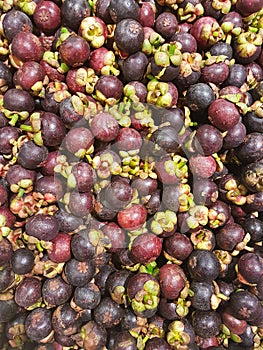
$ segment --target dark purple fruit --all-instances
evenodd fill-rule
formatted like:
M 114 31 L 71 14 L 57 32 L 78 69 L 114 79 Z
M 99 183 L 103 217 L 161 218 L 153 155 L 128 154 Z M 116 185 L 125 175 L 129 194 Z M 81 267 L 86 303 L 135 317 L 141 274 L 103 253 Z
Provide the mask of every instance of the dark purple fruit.
M 196 149 L 202 154 L 202 153 L 207 156 L 218 152 L 221 148 L 223 144 L 223 139 L 222 135 L 218 129 L 212 126 L 207 124 L 203 124 L 203 125 L 199 127 L 195 135 L 194 144 Z
M 193 319 L 193 327 L 196 334 L 197 335 L 203 338 L 207 338 L 215 336 L 219 334 L 221 326 L 221 318 L 219 314 L 215 311 L 198 311 L 200 310 L 194 312 Z
M 95 283 L 89 283 L 81 287 L 77 287 L 74 292 L 74 301 L 77 306 L 83 309 L 93 309 L 97 306 L 99 305 L 101 299 L 101 295 L 100 291 L 98 287 Z
M 113 343 L 113 345 L 109 348 L 112 350 L 136 350 L 137 348 L 136 342 L 135 338 L 131 336 L 131 334 L 127 331 L 122 331 L 124 332 L 119 332 L 115 334 L 114 338 L 112 339 Z
M 50 260 L 56 263 L 62 263 L 67 261 L 70 260 L 71 256 L 70 245 L 71 240 L 71 236 L 65 233 L 61 232 L 57 234 L 57 236 L 50 242 L 52 242 L 52 246 L 48 251 L 48 256 Z
M 69 232 L 73 231 L 79 227 L 83 222 L 83 220 L 65 211 L 61 208 L 54 214 L 54 216 L 57 220 L 59 225 L 59 230 L 63 232 Z
M 52 307 L 57 306 L 63 304 L 67 302 L 71 296 L 73 288 L 72 286 L 63 281 L 63 279 L 59 276 L 55 276 L 57 277 L 47 279 L 43 284 L 42 289 L 42 293 L 43 299 L 45 303 L 48 307 Z
M 55 332 L 61 335 L 71 335 L 77 333 L 80 328 L 81 323 L 81 319 L 78 317 L 78 313 L 67 303 L 58 306 L 55 310 L 52 315 L 52 326 Z
M 11 267 L 7 266 L 5 267 L 1 267 L 0 274 L 0 290 L 1 294 L 3 292 L 12 285 L 15 279 L 15 275 L 14 272 Z
M 122 210 L 118 212 L 117 217 L 117 221 L 120 227 L 121 227 L 127 230 L 135 230 L 139 228 L 146 222 L 147 216 L 147 212 L 144 206 L 140 204 L 134 204 L 128 208 Z
M 122 2 L 118 0 L 111 0 L 109 6 L 109 13 L 114 23 L 117 23 L 124 19 L 131 19 L 138 20 L 139 16 L 139 9 L 140 9 L 136 1 L 134 0 L 127 0 L 124 2 Z
M 193 248 L 192 244 L 190 240 L 186 235 L 179 233 L 175 232 L 177 233 L 175 233 L 169 237 L 165 238 L 164 243 L 164 249 L 167 254 L 171 257 L 177 259 L 181 261 L 185 260 L 191 253 L 193 249 Z
M 22 166 L 27 169 L 34 170 L 37 168 L 42 166 L 48 155 L 48 149 L 44 146 L 37 146 L 34 142 L 30 140 L 30 141 L 24 143 L 20 149 L 18 155 L 18 163 Z
M 193 251 L 189 257 L 188 260 L 187 265 L 188 263 L 188 269 L 191 276 L 194 280 L 202 282 L 202 281 L 209 282 L 216 279 L 218 277 L 220 268 L 219 260 L 218 259 L 214 253 L 206 250 L 204 250 L 198 249 L 200 250 Z
M 255 12 L 260 11 L 258 10 L 262 9 L 262 1 L 260 0 L 250 1 L 252 0 L 237 0 L 236 6 L 237 10 L 241 13 L 241 15 L 246 17 L 250 15 Z
M 164 339 L 155 337 L 153 338 L 148 340 L 146 344 L 145 350 L 157 350 L 155 349 L 162 350 L 171 350 L 171 348 L 170 346 Z
M 34 109 L 34 100 L 32 96 L 27 92 L 25 90 L 17 89 L 9 89 L 4 95 L 4 107 L 7 109 L 11 111 L 15 111 L 19 112 L 26 111 L 30 113 L 32 113 Z
M 162 247 L 162 240 L 154 234 L 147 232 L 140 235 L 133 240 L 131 248 L 131 259 L 136 263 L 148 264 L 149 263 L 156 260 L 161 253 Z
M 160 268 L 159 273 L 161 291 L 161 295 L 165 298 L 170 299 L 177 299 L 181 291 L 184 287 L 186 282 L 186 277 L 181 267 L 180 267 L 176 264 L 165 264 Z
M 19 60 L 23 62 L 31 61 L 35 61 L 39 62 L 42 58 L 44 52 L 43 47 L 38 37 L 35 35 L 29 32 L 25 31 L 20 31 L 13 39 L 12 41 L 11 50 L 14 57 Z
M 211 299 L 214 293 L 214 287 L 212 283 L 210 282 L 201 282 L 193 281 L 191 284 L 191 289 L 194 293 L 194 294 L 191 298 L 191 304 L 194 308 L 198 310 L 207 311 L 211 310 L 212 303 L 212 299 Z
M 230 299 L 230 306 L 231 310 L 235 316 L 239 319 L 247 321 L 252 321 L 255 317 L 256 319 L 258 312 L 259 314 L 260 306 L 260 302 L 257 297 L 253 294 L 246 290 L 234 292 L 231 296 Z
M 107 337 L 107 333 L 104 327 L 99 325 L 94 321 L 92 320 L 82 326 L 81 329 L 82 334 L 85 334 L 85 339 L 81 338 L 81 340 L 76 343 L 81 347 L 88 349 L 97 350 L 101 350 L 106 344 Z
M 244 138 L 244 142 L 237 148 L 237 155 L 241 162 L 245 164 L 250 163 L 257 161 L 261 159 L 263 155 L 262 153 L 263 143 L 263 134 L 258 132 L 254 132 L 249 134 Z
M 77 32 L 80 24 L 82 20 L 86 17 L 90 16 L 91 12 L 91 8 L 87 0 L 77 0 L 79 1 L 71 0 L 66 0 L 62 2 L 61 11 L 61 16 L 63 20 L 63 24 L 70 28 L 76 32 Z
M 66 282 L 74 286 L 76 286 L 81 287 L 90 282 L 94 275 L 95 271 L 95 264 L 94 260 L 84 261 L 79 261 L 75 259 L 71 259 L 65 264 L 64 271 Z
M 102 326 L 106 328 L 110 328 L 113 326 L 118 325 L 121 321 L 123 313 L 123 309 L 115 302 L 109 297 L 104 297 L 100 302 L 98 306 L 94 309 L 94 318 L 95 322 Z
M 141 50 L 144 38 L 144 35 L 143 28 L 140 23 L 133 19 L 123 19 L 122 21 L 118 22 L 114 33 L 114 39 L 119 50 L 120 50 L 125 53 L 131 54 Z
M 90 124 L 91 130 L 95 138 L 103 142 L 108 142 L 113 141 L 116 137 L 118 133 L 119 129 L 119 125 L 117 121 L 111 114 L 104 112 L 103 113 L 97 114 L 93 117 Z
M 254 284 L 258 283 L 262 277 L 263 273 L 263 258 L 253 253 L 245 253 L 245 254 L 241 256 L 238 262 L 238 277 L 240 281 L 246 284 L 250 284 L 248 283 Z
M 243 143 L 246 135 L 246 129 L 245 125 L 241 122 L 238 122 L 236 125 L 229 129 L 228 130 L 226 135 L 223 140 L 223 147 L 226 149 L 236 148 L 237 147 Z
M 234 250 L 238 244 L 239 243 L 241 243 L 245 236 L 245 233 L 243 229 L 239 224 L 233 223 L 228 223 L 222 227 L 216 234 L 216 242 L 219 248 L 223 250 L 230 251 Z
M 209 107 L 209 106 L 215 99 L 215 95 L 211 87 L 204 83 L 198 83 L 193 85 L 187 90 L 186 99 L 186 103 L 189 108 L 193 111 L 195 112 L 200 111 L 202 111 Z
M 146 71 L 146 68 L 148 64 L 148 60 L 147 56 L 143 53 L 140 51 L 130 55 L 129 57 L 122 61 L 120 66 L 125 81 L 129 82 L 134 81 L 141 81 L 143 78 Z
M 246 233 L 249 233 L 250 235 L 250 242 L 258 242 L 262 240 L 263 236 L 263 221 L 253 217 L 254 218 L 248 218 L 244 220 L 241 224 Z
M 61 18 L 60 9 L 53 1 L 40 1 L 37 5 L 34 12 L 33 17 L 35 23 L 38 29 L 48 35 L 53 34 L 60 25 Z
M 7 39 L 11 42 L 15 36 L 17 34 L 21 31 L 23 31 L 32 32 L 33 28 L 33 27 L 32 23 L 30 19 L 24 12 L 17 10 L 13 10 L 6 13 L 3 19 L 3 25 L 4 33 Z
M 16 128 L 12 126 L 5 126 L 1 128 L 0 129 L 0 150 L 1 154 L 10 154 L 12 153 L 12 149 L 14 145 L 15 141 L 17 141 L 17 140 L 19 136 L 19 129 Z
M 16 315 L 18 310 L 18 306 L 17 305 L 13 299 L 9 299 L 11 300 L 0 300 L 0 322 L 8 322 L 12 320 Z
M 11 71 L 7 66 L 7 65 L 2 62 L 0 62 L 0 74 L 1 84 L 0 89 L 1 93 L 5 92 L 8 88 L 11 88 L 13 79 Z M 2 126 L 0 122 L 1 128 Z M 3 114 L 2 115 L 3 117 Z M 2 122 L 3 124 L 3 121 Z
M 62 60 L 69 66 L 74 68 L 82 66 L 88 59 L 90 54 L 90 48 L 88 43 L 85 39 L 80 36 L 74 35 L 73 35 L 69 37 L 64 41 L 63 41 L 59 48 L 59 52 Z
M 193 190 L 194 200 L 196 204 L 205 205 L 210 205 L 216 201 L 218 197 L 218 188 L 216 184 L 210 179 L 195 179 L 195 180 L 193 184 Z
M 159 300 L 160 288 L 159 283 L 157 279 L 151 275 L 146 273 L 138 273 L 128 278 L 127 289 L 127 294 L 131 302 L 131 306 L 135 314 L 140 317 L 152 317 L 156 313 Z
M 176 16 L 173 13 L 169 12 L 163 12 L 156 18 L 155 23 L 155 29 L 163 38 L 167 39 L 167 40 L 171 38 L 177 30 L 178 28 L 178 24 Z
M 240 119 L 240 115 L 237 109 L 234 104 L 228 101 L 219 98 L 212 102 L 208 109 L 209 119 L 214 126 L 219 129 L 223 131 L 224 131 L 228 130 L 232 128 L 238 123 Z
M 24 308 L 29 308 L 33 306 L 38 305 L 41 301 L 41 282 L 38 278 L 32 277 L 25 277 L 19 284 L 16 289 L 15 294 L 15 300 L 18 305 Z
M 121 80 L 114 76 L 101 76 L 98 80 L 95 86 L 96 96 L 99 101 L 104 102 L 109 104 L 113 104 L 113 101 L 119 101 L 122 95 L 123 85 L 121 81 Z
M 13 249 L 12 251 L 12 246 L 8 239 L 4 237 L 2 237 L 0 247 L 0 266 L 2 267 L 6 265 L 10 260 L 12 255 Z
M 35 237 L 41 240 L 49 241 L 55 238 L 57 235 L 59 231 L 59 226 L 57 221 L 55 217 L 50 215 L 44 214 L 40 214 L 30 217 L 26 224 L 25 229 L 28 235 Z
M 15 273 L 21 275 L 29 273 L 33 268 L 34 266 L 34 261 L 35 257 L 33 252 L 27 248 L 26 247 L 24 248 L 20 248 L 15 251 L 14 252 L 12 256 L 11 263 L 12 268 Z

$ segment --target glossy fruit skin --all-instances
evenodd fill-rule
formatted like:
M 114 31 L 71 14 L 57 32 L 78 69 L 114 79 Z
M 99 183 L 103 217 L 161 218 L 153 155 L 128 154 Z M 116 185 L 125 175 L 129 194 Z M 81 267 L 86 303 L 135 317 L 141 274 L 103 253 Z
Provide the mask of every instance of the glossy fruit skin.
M 65 233 L 61 232 L 59 232 L 55 238 L 51 241 L 52 243 L 52 248 L 48 250 L 48 256 L 51 261 L 58 263 L 66 262 L 66 261 L 70 260 L 71 256 L 70 247 L 71 236 Z
M 60 8 L 52 1 L 40 1 L 37 5 L 35 10 L 33 16 L 34 21 L 37 27 L 46 34 L 51 35 L 49 34 L 53 34 L 60 25 L 61 16 L 60 15 Z
M 178 23 L 175 15 L 169 12 L 164 12 L 158 16 L 155 21 L 155 29 L 160 35 L 166 39 L 170 39 L 178 29 Z
M 28 273 L 33 269 L 34 265 L 34 257 L 35 259 L 33 252 L 27 248 L 19 248 L 13 253 L 11 261 L 11 265 L 13 270 L 16 274 L 20 274 L 22 275 Z
M 61 208 L 54 214 L 54 216 L 57 220 L 59 225 L 59 231 L 67 233 L 73 231 L 79 227 L 83 222 L 83 220 L 65 211 Z
M 74 292 L 74 301 L 80 308 L 85 309 L 93 309 L 97 306 L 99 305 L 101 298 L 101 294 L 99 289 L 96 284 L 95 284 L 91 282 L 82 287 L 77 287 Z
M 85 285 L 85 284 L 90 282 L 94 275 L 95 269 L 95 263 L 93 260 L 85 261 L 79 261 L 75 259 L 70 259 L 66 264 L 64 270 L 66 281 L 68 283 L 74 286 L 76 286 L 80 287 Z
M 2 269 L 0 272 L 0 292 L 3 292 L 12 285 L 13 281 L 14 283 L 15 276 L 14 272 L 12 268 L 8 266 L 4 267 L 2 267 Z
M 229 149 L 238 147 L 239 146 L 244 142 L 246 134 L 246 128 L 244 124 L 240 122 L 238 122 L 235 126 L 231 128 L 227 131 L 227 135 L 224 137 L 223 142 L 223 146 L 225 149 Z
M 17 10 L 14 10 L 7 12 L 3 20 L 3 25 L 4 33 L 8 40 L 11 42 L 12 40 L 15 36 L 17 34 L 21 31 L 27 31 L 32 32 L 33 27 L 32 23 L 30 19 L 24 12 Z
M 57 306 L 66 303 L 69 299 L 72 293 L 73 287 L 70 285 L 64 282 L 62 278 L 60 276 L 56 276 L 56 277 L 49 279 L 48 279 L 43 283 L 42 290 L 42 294 L 44 302 L 49 306 Z
M 245 82 L 246 78 L 246 70 L 244 66 L 236 63 L 229 67 L 229 74 L 227 79 L 226 80 L 226 84 L 238 87 L 241 87 L 244 82 Z
M 262 7 L 262 2 L 259 0 L 253 1 L 253 2 L 249 0 L 238 0 L 236 6 L 238 11 L 244 16 L 248 16 L 254 12 L 255 12 L 259 11 Z
M 258 283 L 262 277 L 263 271 L 263 261 L 261 257 L 253 253 L 246 253 L 239 258 L 238 265 L 238 271 L 239 279 L 248 283 Z
M 240 119 L 240 115 L 237 109 L 234 104 L 225 100 L 221 99 L 218 99 L 211 103 L 208 110 L 209 116 L 209 118 L 212 124 L 220 130 L 225 131 L 230 129 L 236 125 L 239 121 Z
M 57 164 L 57 161 L 58 151 L 51 151 L 50 153 L 49 151 L 47 158 L 46 158 L 44 163 L 41 168 L 41 173 L 45 176 L 50 176 L 54 175 L 54 169 Z
M 95 138 L 103 142 L 108 142 L 113 141 L 116 137 L 118 133 L 119 129 L 119 125 L 117 121 L 111 114 L 107 113 L 103 113 L 97 114 L 92 120 L 90 124 L 91 130 Z
M 186 280 L 186 277 L 182 269 L 176 264 L 166 264 L 161 267 L 159 273 L 160 279 L 161 295 L 165 298 L 170 299 L 174 299 L 178 298 L 180 291 L 184 288 Z
M 241 226 L 235 223 L 231 224 L 232 223 L 229 223 L 225 225 L 216 233 L 216 241 L 218 246 L 222 249 L 227 251 L 231 251 L 235 249 L 236 245 L 241 242 L 245 236 L 245 232 Z
M 13 299 L 9 299 L 11 300 L 0 300 L 0 322 L 8 322 L 12 320 L 16 315 L 18 311 L 18 306 Z
M 219 261 L 217 257 L 212 252 L 200 249 L 200 250 L 193 251 L 189 257 L 187 263 L 189 272 L 191 275 L 194 280 L 202 282 L 203 281 L 207 282 L 211 282 L 212 280 L 216 279 L 219 274 Z
M 45 113 L 41 113 L 41 130 L 43 141 L 45 146 L 54 147 L 60 146 L 66 134 L 66 129 L 64 124 L 60 117 L 54 113 L 46 112 Z
M 137 263 L 147 264 L 151 262 L 156 260 L 161 253 L 162 247 L 162 240 L 158 237 L 151 233 L 147 232 L 142 234 L 135 238 L 136 239 L 132 242 L 131 253 L 131 257 L 134 262 Z
M 242 291 L 240 291 L 232 294 L 230 300 L 230 306 L 231 310 L 238 319 L 242 319 L 253 323 L 253 319 L 256 318 L 257 314 L 259 313 L 260 307 L 260 303 L 256 296 L 246 290 Z
M 63 24 L 64 24 L 68 27 L 77 32 L 80 24 L 83 18 L 90 16 L 91 10 L 89 3 L 85 0 L 80 0 L 76 1 L 72 0 L 67 0 L 62 3 L 61 10 L 61 16 L 63 19 Z
M 20 149 L 18 155 L 18 163 L 25 168 L 30 170 L 34 170 L 42 166 L 48 155 L 48 149 L 44 146 L 41 147 L 36 145 L 33 141 L 29 141 L 24 143 L 22 147 Z
M 131 19 L 124 19 L 117 23 L 117 25 L 114 34 L 114 38 L 118 49 L 125 53 L 131 54 L 141 50 L 143 42 L 144 36 L 143 32 L 143 28 L 140 23 L 135 20 Z
M 220 332 L 221 320 L 220 315 L 215 311 L 196 311 L 193 318 L 193 326 L 196 334 L 204 338 L 215 336 Z
M 118 325 L 121 321 L 121 320 L 123 313 L 123 309 L 115 302 L 109 297 L 104 297 L 101 301 L 99 305 L 94 309 L 94 320 L 100 325 L 106 328 L 109 328 L 113 326 L 111 325 Z M 104 317 L 106 313 L 107 317 Z
M 77 317 L 78 315 L 76 311 L 72 309 L 70 305 L 67 303 L 62 304 L 64 305 L 59 305 L 54 311 L 52 315 L 52 327 L 55 331 L 57 333 L 63 336 L 75 334 L 80 328 L 81 320 Z
M 121 210 L 117 215 L 117 220 L 119 225 L 123 228 L 127 230 L 135 230 L 142 226 L 145 222 L 147 218 L 147 212 L 143 205 L 138 204 L 134 204 L 129 208 Z
M 23 62 L 31 61 L 35 61 L 39 62 L 42 58 L 44 51 L 41 43 L 37 36 L 29 32 L 25 32 L 21 31 L 15 36 L 12 42 L 12 48 L 11 46 L 12 53 L 17 59 Z
M 41 300 L 41 281 L 38 279 L 34 277 L 27 277 L 22 280 L 16 289 L 15 296 L 15 300 L 18 305 L 24 308 L 28 308 L 32 306 Z
M 69 66 L 74 68 L 82 66 L 88 59 L 90 54 L 90 49 L 89 45 L 86 40 L 79 36 L 74 35 L 76 36 L 71 36 L 68 38 L 60 45 L 59 50 L 60 55 L 62 60 Z
M 139 7 L 137 3 L 133 0 L 129 0 L 122 3 L 121 3 L 117 0 L 111 0 L 109 6 L 109 13 L 114 23 L 117 23 L 124 19 L 128 19 L 128 18 L 136 20 L 138 20 L 139 16 Z
M 34 100 L 32 96 L 27 92 L 25 90 L 17 89 L 9 89 L 4 95 L 4 105 L 8 110 L 20 112 L 23 111 L 27 111 L 30 113 L 32 113 L 34 109 Z
M 141 81 L 143 78 L 148 64 L 148 60 L 147 56 L 143 53 L 139 51 L 139 52 L 134 53 L 132 54 L 121 63 L 121 68 L 124 78 L 126 82 L 137 81 Z
M 263 221 L 256 218 L 246 218 L 241 224 L 244 230 L 249 233 L 251 238 L 251 242 L 257 242 L 261 240 L 263 235 Z
M 39 215 L 35 215 L 28 220 L 26 224 L 26 230 L 27 234 L 37 238 L 41 240 L 46 240 L 48 241 L 54 239 L 57 235 L 59 231 L 59 228 L 57 220 L 52 216 L 45 214 L 37 214 Z
M 207 84 L 203 83 L 198 83 L 193 85 L 187 90 L 186 99 L 186 103 L 189 108 L 193 111 L 200 111 L 204 110 L 209 107 L 210 104 L 215 100 L 215 96 L 213 91 L 212 90 Z
M 184 261 L 191 253 L 193 249 L 193 248 L 192 244 L 189 238 L 185 235 L 181 233 L 176 232 L 169 237 L 165 238 L 164 243 L 164 248 L 167 253 L 172 257 L 181 261 Z
M 244 141 L 237 149 L 237 154 L 240 160 L 245 164 L 260 160 L 262 157 L 262 151 L 261 153 L 263 142 L 263 136 L 261 133 L 257 132 L 253 132 L 246 135 L 245 139 L 244 137 Z
M 25 90 L 30 91 L 30 90 L 33 86 L 35 84 L 38 82 L 43 82 L 45 77 L 45 71 L 43 67 L 38 63 L 34 61 L 29 61 L 24 63 L 22 67 L 20 67 L 14 76 L 14 80 L 17 82 L 15 83 L 19 85 Z
M 199 151 L 200 152 L 207 156 L 218 152 L 221 148 L 223 144 L 223 139 L 222 135 L 218 129 L 212 126 L 207 124 L 203 124 L 203 125 L 199 127 L 196 133 L 195 138 L 195 143 L 196 147 Z
M 5 126 L 0 129 L 0 152 L 3 154 L 11 154 L 13 146 L 13 143 L 18 139 L 19 135 L 19 131 L 17 128 L 10 126 Z

